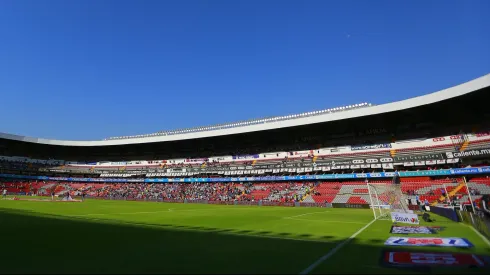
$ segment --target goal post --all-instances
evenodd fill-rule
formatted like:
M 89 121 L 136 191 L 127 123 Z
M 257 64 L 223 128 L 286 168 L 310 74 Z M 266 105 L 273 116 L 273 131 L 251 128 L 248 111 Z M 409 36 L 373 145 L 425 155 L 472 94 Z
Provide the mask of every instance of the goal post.
M 399 181 L 394 179 L 392 183 L 377 183 L 373 184 L 366 180 L 366 183 L 369 195 L 370 201 L 370 207 L 373 211 L 374 218 L 380 220 L 391 220 L 391 212 L 396 212 L 409 213 L 408 209 L 407 196 L 403 194 Z
M 384 197 L 383 191 L 384 187 L 379 184 L 375 184 L 367 183 L 368 193 L 369 191 L 370 205 L 370 209 L 371 207 L 374 215 L 374 218 L 378 220 L 386 220 L 391 219 L 390 216 L 390 207 L 388 203 L 383 199 Z

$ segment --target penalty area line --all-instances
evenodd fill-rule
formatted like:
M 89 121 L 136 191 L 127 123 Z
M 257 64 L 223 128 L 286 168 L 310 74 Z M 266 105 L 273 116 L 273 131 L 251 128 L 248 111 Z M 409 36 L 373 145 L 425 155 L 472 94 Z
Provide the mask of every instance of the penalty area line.
M 346 240 L 339 244 L 312 264 L 298 274 L 303 275 L 309 274 L 313 269 L 314 269 L 341 249 L 343 247 L 358 235 L 366 229 L 373 223 L 377 220 L 375 219 L 374 219 L 366 225 L 356 232 Z
M 353 224 L 360 224 L 364 225 L 366 223 L 361 222 L 345 221 L 327 220 L 308 219 L 303 219 L 291 218 L 284 218 L 289 220 L 304 221 L 316 222 L 331 223 L 336 223 Z
M 329 211 L 323 211 L 319 212 L 314 212 L 306 213 L 298 215 L 292 216 L 284 217 L 284 219 L 290 219 L 298 217 L 300 217 L 313 214 L 322 213 L 331 212 Z

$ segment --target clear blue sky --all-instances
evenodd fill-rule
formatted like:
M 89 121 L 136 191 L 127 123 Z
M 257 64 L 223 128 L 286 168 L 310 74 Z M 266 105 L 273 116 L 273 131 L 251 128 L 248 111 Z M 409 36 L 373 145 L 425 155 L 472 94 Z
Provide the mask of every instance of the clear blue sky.
M 347 1 L 225 0 L 219 1 L 191 0 L 128 1 L 76 0 L 43 1 L 1 0 L 0 8 L 0 132 L 48 138 L 83 140 L 125 135 L 141 134 L 184 127 L 190 127 L 277 115 L 283 115 L 364 102 L 379 104 L 433 92 L 490 73 L 490 1 L 419 0 L 415 1 Z

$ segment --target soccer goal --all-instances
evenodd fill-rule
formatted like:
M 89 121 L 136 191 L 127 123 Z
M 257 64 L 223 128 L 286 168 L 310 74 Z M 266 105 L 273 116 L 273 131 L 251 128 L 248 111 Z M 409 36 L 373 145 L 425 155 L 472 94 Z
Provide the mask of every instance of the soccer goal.
M 400 184 L 394 183 L 373 184 L 366 181 L 368 189 L 370 201 L 370 207 L 373 211 L 374 218 L 380 220 L 391 220 L 391 212 L 409 213 L 408 205 L 407 200 L 407 196 L 403 194 Z

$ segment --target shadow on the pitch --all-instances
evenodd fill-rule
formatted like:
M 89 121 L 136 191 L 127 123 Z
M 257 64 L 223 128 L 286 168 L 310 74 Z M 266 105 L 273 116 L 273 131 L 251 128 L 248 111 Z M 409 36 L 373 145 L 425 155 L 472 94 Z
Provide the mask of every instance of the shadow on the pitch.
M 125 223 L 93 218 L 68 217 L 44 214 L 28 211 L 0 208 L 0 234 L 2 241 L 0 245 L 1 273 L 115 273 L 119 274 L 138 273 L 207 273 L 284 274 L 299 273 L 344 240 L 328 236 L 322 237 L 327 240 L 298 240 L 293 238 L 310 237 L 309 234 L 295 235 L 287 233 L 274 234 L 268 231 L 234 230 L 227 230 L 211 228 L 178 226 Z M 378 265 L 383 247 L 378 244 L 378 240 L 369 245 L 353 241 L 317 268 L 314 272 L 331 273 L 391 273 L 397 269 L 383 268 Z

